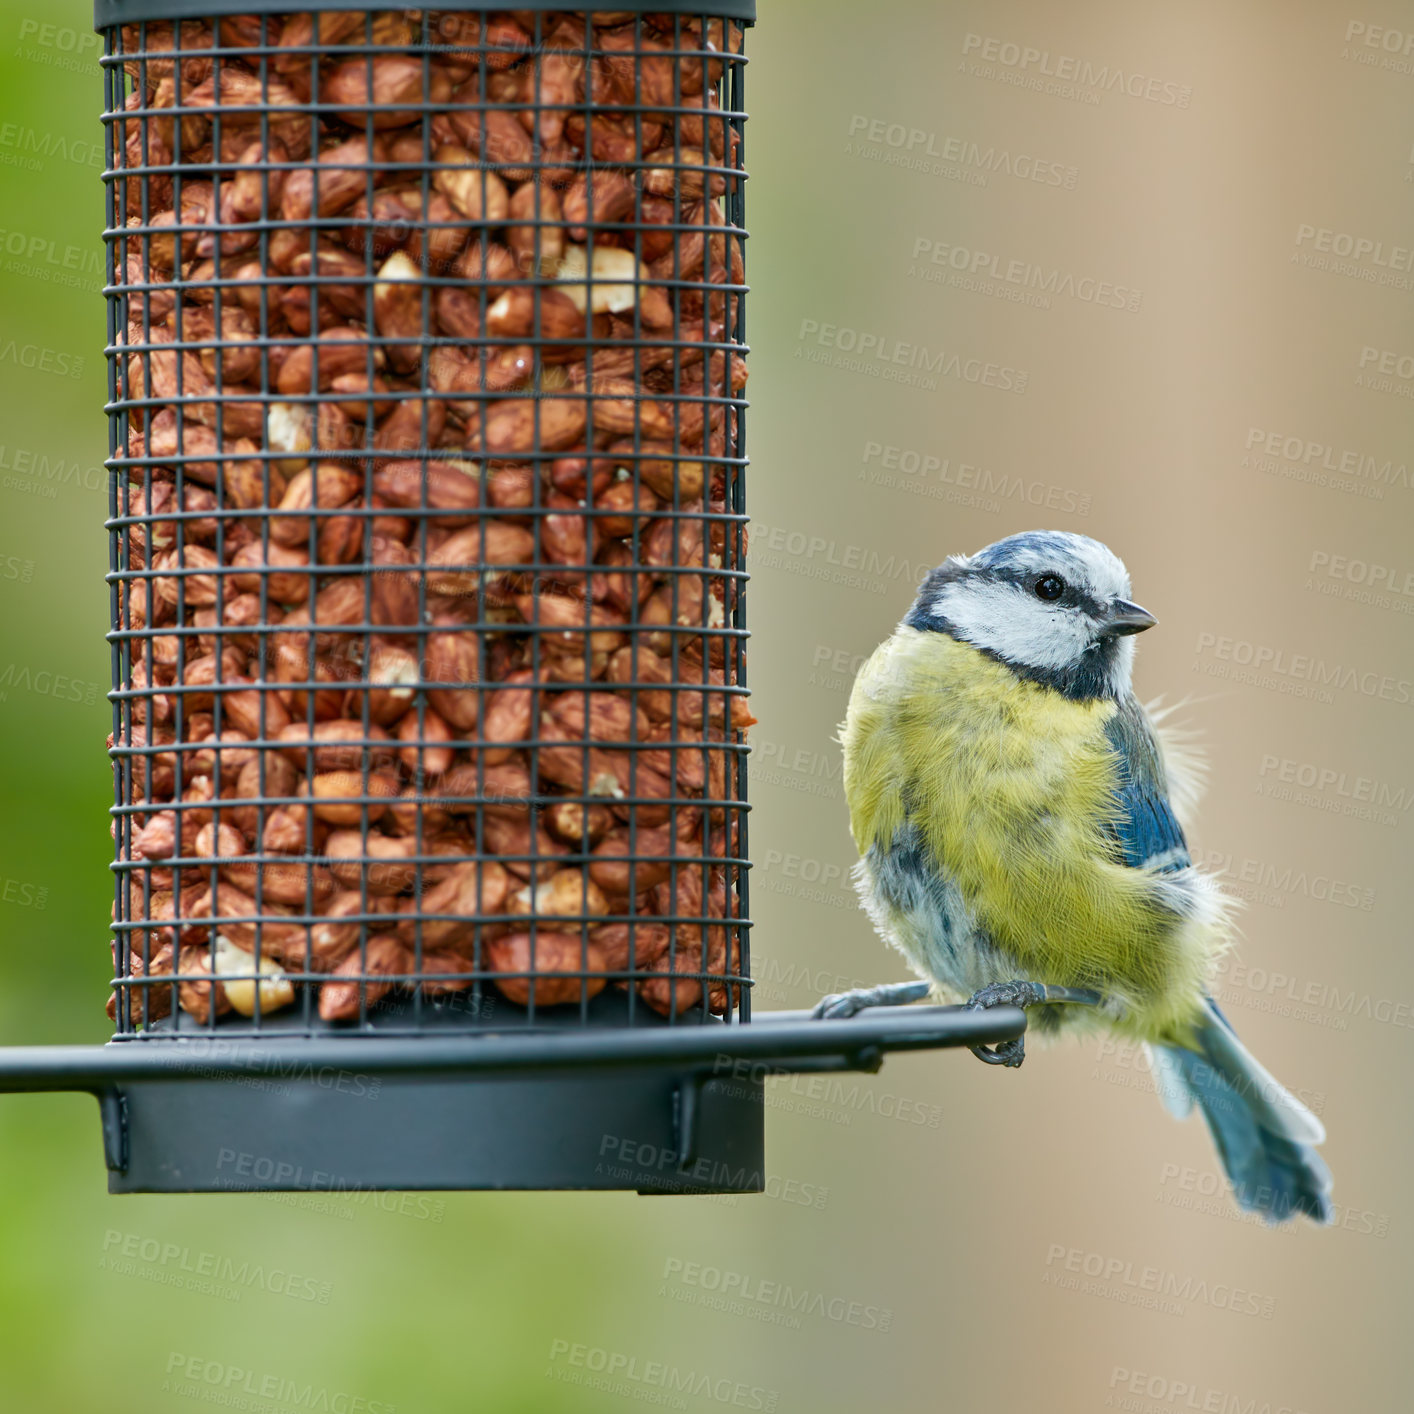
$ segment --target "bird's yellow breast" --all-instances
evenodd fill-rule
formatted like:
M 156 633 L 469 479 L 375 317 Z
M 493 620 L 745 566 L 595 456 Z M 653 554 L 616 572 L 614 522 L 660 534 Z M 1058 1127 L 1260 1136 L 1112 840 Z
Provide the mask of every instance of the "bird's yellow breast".
M 855 682 L 843 731 L 845 785 L 855 842 L 863 856 L 874 846 L 886 850 L 907 818 L 921 833 L 930 859 L 954 881 L 981 928 L 1036 979 L 1071 985 L 1108 984 L 1135 995 L 1169 991 L 1174 919 L 1155 906 L 1152 877 L 1119 861 L 1106 826 L 1116 818 L 1118 759 L 1104 732 L 1117 707 L 1109 700 L 1078 702 L 1014 674 L 1007 667 L 947 635 L 901 627 L 872 657 Z

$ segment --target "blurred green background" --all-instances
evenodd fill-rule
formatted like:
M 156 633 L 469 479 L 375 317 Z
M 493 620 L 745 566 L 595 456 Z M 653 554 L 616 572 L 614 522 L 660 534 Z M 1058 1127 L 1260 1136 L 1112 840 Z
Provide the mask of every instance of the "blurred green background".
M 93 1102 L 75 1097 L 0 1101 L 0 1405 L 15 1410 L 181 1411 L 196 1401 L 275 1410 L 611 1410 L 662 1393 L 636 1375 L 595 1389 L 595 1365 L 632 1360 L 710 1376 L 674 1407 L 799 1410 L 1395 1410 L 1407 1408 L 1410 1124 L 1411 708 L 1377 686 L 1414 676 L 1409 627 L 1411 397 L 1408 205 L 1414 165 L 1408 8 L 1371 4 L 1355 19 L 1319 3 L 991 5 L 766 0 L 748 45 L 753 625 L 756 970 L 765 1007 L 807 1005 L 822 990 L 899 976 L 840 881 L 850 859 L 833 742 L 855 660 L 890 631 L 926 564 L 1039 523 L 1098 535 L 1130 563 L 1137 597 L 1164 621 L 1140 653 L 1140 693 L 1185 697 L 1217 767 L 1195 844 L 1250 905 L 1221 996 L 1260 1057 L 1324 1113 L 1341 1220 L 1333 1230 L 1266 1230 L 1235 1215 L 1201 1126 L 1170 1121 L 1138 1057 L 1099 1048 L 1034 1051 L 1024 1071 L 997 1075 L 962 1055 L 898 1059 L 845 1095 L 775 1081 L 767 1113 L 772 1196 L 725 1200 L 546 1195 L 365 1199 L 107 1197 Z M 99 73 L 84 4 L 0 4 L 0 918 L 0 1039 L 6 1044 L 104 1040 L 109 898 L 104 398 Z M 1291 654 L 1358 670 L 1325 699 L 1305 694 Z M 182 1289 L 186 1269 L 246 1264 L 217 1290 Z M 989 362 L 1026 375 L 1008 392 L 965 372 Z M 806 1312 L 782 1312 L 762 1282 L 812 1294 Z M 1384 243 L 1332 268 L 1342 235 Z M 1015 260 L 1053 294 L 1024 301 L 1028 275 L 997 278 Z M 1148 1269 L 1184 1298 L 1152 1308 Z M 1352 562 L 1391 571 L 1373 596 Z M 1273 669 L 1255 682 L 1234 675 L 1253 657 Z

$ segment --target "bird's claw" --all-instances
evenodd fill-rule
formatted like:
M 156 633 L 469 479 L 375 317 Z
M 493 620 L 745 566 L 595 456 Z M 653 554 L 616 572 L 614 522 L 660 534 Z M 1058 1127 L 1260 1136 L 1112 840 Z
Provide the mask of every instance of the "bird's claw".
M 1017 980 L 987 985 L 973 994 L 966 1005 L 970 1010 L 984 1010 L 1000 1005 L 1007 1005 L 1025 1008 L 1047 999 L 1047 987 L 1032 982 Z
M 1025 1060 L 1024 1038 L 1020 1037 L 999 1043 L 995 1047 L 981 1044 L 968 1047 L 977 1058 L 990 1065 L 1000 1065 L 1010 1068 L 1019 1067 Z
M 1108 1008 L 1115 1016 L 1123 1013 L 1123 1006 L 1095 990 L 1064 985 L 1053 985 L 1015 980 L 985 986 L 973 994 L 966 1005 L 969 1010 L 985 1010 L 997 1005 L 1010 1005 L 1024 1009 L 1040 1003 L 1060 1003 Z M 994 1046 L 976 1045 L 969 1047 L 977 1057 L 987 1063 L 1015 1068 L 1021 1065 L 1025 1059 L 1024 1037 L 1017 1037 Z
M 884 984 L 869 988 L 859 988 L 845 992 L 827 995 L 816 1005 L 811 1014 L 813 1019 L 845 1019 L 871 1007 L 907 1005 L 924 1000 L 930 991 L 930 984 L 925 981 Z
M 966 1004 L 968 1010 L 978 1011 L 1001 1005 L 1017 1006 L 1023 1009 L 1046 999 L 1046 988 L 1024 980 L 991 984 L 976 991 Z M 988 1064 L 1016 1068 L 1023 1064 L 1025 1057 L 1024 1037 L 1016 1037 L 993 1046 L 978 1044 L 969 1048 L 977 1058 Z
M 858 991 L 826 995 L 814 1008 L 811 1013 L 812 1019 L 842 1019 L 855 1015 L 869 1004 Z

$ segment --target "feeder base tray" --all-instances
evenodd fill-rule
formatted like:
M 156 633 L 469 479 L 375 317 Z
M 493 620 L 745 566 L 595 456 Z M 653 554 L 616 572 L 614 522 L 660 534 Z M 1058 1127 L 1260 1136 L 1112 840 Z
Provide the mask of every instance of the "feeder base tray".
M 108 1173 L 112 1193 L 146 1192 L 569 1189 L 689 1194 L 761 1191 L 763 1184 L 763 1080 L 708 1079 L 698 1083 L 694 1074 L 652 1070 L 599 1071 L 583 1076 L 373 1076 L 343 1069 L 301 1067 L 288 1079 L 275 1074 L 204 1080 L 144 1081 L 122 1087 L 127 1149 L 125 1169 Z M 695 1150 L 680 1167 L 682 1111 L 685 1093 L 693 1093 Z

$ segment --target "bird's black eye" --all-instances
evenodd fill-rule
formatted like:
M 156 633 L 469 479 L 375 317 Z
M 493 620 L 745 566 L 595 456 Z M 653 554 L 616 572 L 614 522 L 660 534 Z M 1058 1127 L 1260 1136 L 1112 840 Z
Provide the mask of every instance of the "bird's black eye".
M 1051 574 L 1040 577 L 1034 587 L 1034 592 L 1041 600 L 1054 601 L 1061 597 L 1066 588 L 1065 582 L 1058 576 Z

